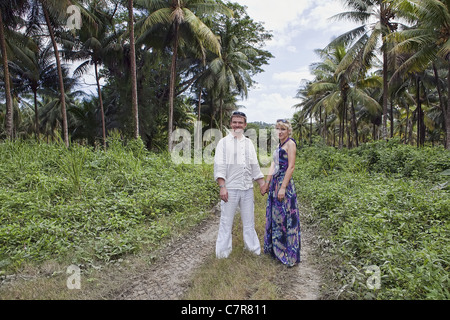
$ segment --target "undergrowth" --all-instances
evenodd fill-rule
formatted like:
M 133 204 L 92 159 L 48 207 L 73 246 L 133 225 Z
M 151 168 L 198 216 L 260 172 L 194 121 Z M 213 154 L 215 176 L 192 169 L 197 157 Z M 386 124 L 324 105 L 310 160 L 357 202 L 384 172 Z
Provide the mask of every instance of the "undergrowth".
M 140 140 L 124 143 L 117 135 L 109 138 L 107 151 L 98 150 L 74 144 L 67 148 L 61 144 L 50 144 L 27 141 L 4 142 L 0 144 L 0 275 L 17 272 L 25 263 L 40 263 L 47 260 L 56 260 L 88 267 L 97 263 L 108 263 L 116 261 L 125 255 L 156 245 L 161 239 L 173 233 L 175 228 L 194 224 L 202 220 L 218 197 L 212 175 L 212 167 L 205 165 L 186 166 L 172 164 L 169 154 L 154 154 L 147 151 Z M 169 219 L 171 223 L 160 223 Z
M 351 150 L 338 150 L 324 146 L 305 147 L 299 151 L 296 165 L 295 178 L 299 200 L 310 206 L 312 210 L 311 223 L 317 225 L 322 231 L 322 252 L 335 262 L 333 268 L 328 268 L 329 281 L 328 298 L 351 299 L 450 299 L 450 281 L 449 277 L 450 259 L 450 207 L 449 186 L 450 152 L 441 148 L 416 148 L 391 141 L 373 143 Z

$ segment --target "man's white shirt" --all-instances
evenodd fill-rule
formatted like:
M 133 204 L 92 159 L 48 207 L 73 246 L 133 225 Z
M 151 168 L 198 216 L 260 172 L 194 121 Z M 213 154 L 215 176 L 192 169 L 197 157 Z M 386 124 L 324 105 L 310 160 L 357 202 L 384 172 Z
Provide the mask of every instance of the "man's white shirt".
M 251 140 L 243 135 L 239 138 L 230 133 L 219 141 L 216 148 L 214 160 L 214 177 L 216 181 L 219 178 L 224 179 L 227 189 L 247 190 L 253 187 L 253 181 L 264 177 L 259 165 L 255 148 Z

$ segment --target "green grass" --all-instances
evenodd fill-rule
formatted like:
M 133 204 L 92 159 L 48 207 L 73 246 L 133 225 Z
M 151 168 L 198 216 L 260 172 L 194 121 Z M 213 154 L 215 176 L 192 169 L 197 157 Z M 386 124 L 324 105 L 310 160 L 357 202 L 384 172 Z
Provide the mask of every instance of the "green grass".
M 330 298 L 357 299 L 450 299 L 450 281 L 449 277 L 450 259 L 450 207 L 449 186 L 443 188 L 449 177 L 442 173 L 450 168 L 450 153 L 440 148 L 427 148 L 419 149 L 390 142 L 380 142 L 350 151 L 321 147 L 305 148 L 299 152 L 295 176 L 299 200 L 312 206 L 311 222 L 319 226 L 328 244 L 324 250 L 335 262 L 330 270 Z M 381 272 L 381 289 L 369 291 L 367 283 L 370 274 L 366 273 L 367 266 L 378 266 Z
M 218 198 L 212 175 L 212 166 L 198 165 L 189 167 L 173 165 L 168 154 L 152 154 L 147 152 L 140 141 L 132 141 L 125 145 L 118 137 L 110 138 L 107 152 L 77 145 L 66 148 L 60 144 L 40 144 L 30 141 L 5 142 L 0 144 L 0 204 L 0 275 L 16 272 L 26 264 L 39 263 L 50 260 L 72 264 L 91 266 L 100 263 L 112 263 L 126 255 L 157 246 L 162 239 L 181 229 L 201 221 Z
M 76 145 L 66 148 L 62 145 L 19 141 L 0 143 L 0 275 L 15 273 L 28 274 L 30 270 L 41 275 L 10 292 L 10 298 L 73 298 L 100 297 L 110 292 L 111 283 L 125 284 L 127 279 L 116 274 L 129 274 L 151 263 L 151 251 L 172 235 L 183 231 L 204 219 L 218 197 L 211 166 L 176 166 L 168 160 L 169 155 L 148 153 L 138 140 L 125 144 L 117 137 L 112 137 L 107 152 Z M 392 141 L 369 144 L 352 150 L 338 150 L 320 145 L 299 149 L 294 177 L 301 206 L 308 207 L 308 214 L 303 216 L 302 224 L 312 225 L 319 232 L 315 235 L 318 252 L 326 268 L 324 299 L 450 299 L 450 207 L 449 186 L 450 152 L 440 148 L 415 148 Z M 186 299 L 279 299 L 283 296 L 279 279 L 286 270 L 266 255 L 254 256 L 243 249 L 240 217 L 235 217 L 233 252 L 229 259 L 217 260 L 213 254 L 196 275 Z M 83 290 L 58 292 L 57 288 L 65 288 L 65 267 L 71 264 L 81 265 L 88 280 Z M 264 232 L 266 198 L 255 194 L 256 230 L 261 240 Z M 369 266 L 377 266 L 380 271 L 381 289 L 369 289 L 367 283 L 371 274 L 366 272 Z

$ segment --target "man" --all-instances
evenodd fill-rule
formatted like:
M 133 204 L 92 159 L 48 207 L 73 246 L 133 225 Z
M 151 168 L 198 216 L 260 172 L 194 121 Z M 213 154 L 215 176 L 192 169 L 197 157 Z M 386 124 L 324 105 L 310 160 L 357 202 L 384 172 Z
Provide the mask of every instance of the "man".
M 216 254 L 217 258 L 227 258 L 232 250 L 232 231 L 234 215 L 238 206 L 240 207 L 242 223 L 243 223 L 243 236 L 245 249 L 259 255 L 261 250 L 260 243 L 255 230 L 254 221 L 254 203 L 253 180 L 257 181 L 261 189 L 264 185 L 264 176 L 260 168 L 256 154 L 255 148 L 251 140 L 244 136 L 244 131 L 247 125 L 247 119 L 244 113 L 236 111 L 232 114 L 230 126 L 231 126 L 231 133 L 219 141 L 216 149 L 214 161 L 214 177 L 218 184 L 220 189 L 221 207 L 221 215 L 218 235 L 216 243 Z

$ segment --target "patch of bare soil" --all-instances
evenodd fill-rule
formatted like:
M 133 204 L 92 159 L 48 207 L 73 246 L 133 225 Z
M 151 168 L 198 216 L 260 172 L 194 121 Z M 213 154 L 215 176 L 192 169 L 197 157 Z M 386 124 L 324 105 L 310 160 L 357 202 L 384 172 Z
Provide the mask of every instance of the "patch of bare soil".
M 219 221 L 219 215 L 217 215 L 204 221 L 187 235 L 176 239 L 160 252 L 157 254 L 158 258 L 151 268 L 127 283 L 113 299 L 126 300 L 179 300 L 188 288 L 191 278 L 194 272 L 205 260 L 210 255 L 214 253 Z
M 145 272 L 136 276 L 117 290 L 111 299 L 130 300 L 178 300 L 182 298 L 189 286 L 195 270 L 201 266 L 207 258 L 214 254 L 220 214 L 217 210 L 215 215 L 202 223 L 188 234 L 175 240 L 159 253 L 157 261 Z M 302 260 L 300 264 L 291 268 L 286 268 L 285 272 L 278 278 L 277 283 L 283 290 L 283 298 L 287 300 L 314 300 L 320 298 L 321 277 L 312 255 L 313 234 L 311 230 L 302 229 Z
M 318 265 L 314 260 L 313 251 L 313 245 L 314 241 L 313 236 L 313 230 L 308 228 L 303 227 L 301 235 L 302 236 L 301 243 L 301 263 L 295 266 L 287 269 L 283 277 L 281 286 L 285 292 L 284 299 L 289 300 L 316 300 L 320 299 L 321 277 Z

